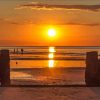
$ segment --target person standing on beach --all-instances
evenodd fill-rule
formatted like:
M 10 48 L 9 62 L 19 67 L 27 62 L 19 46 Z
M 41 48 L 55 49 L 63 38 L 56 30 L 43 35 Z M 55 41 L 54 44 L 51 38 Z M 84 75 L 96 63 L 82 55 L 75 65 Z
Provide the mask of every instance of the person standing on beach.
M 14 48 L 14 53 L 15 55 L 16 51 Z
M 16 53 L 18 54 L 18 47 Z
M 21 54 L 23 54 L 24 50 L 22 48 L 21 50 Z

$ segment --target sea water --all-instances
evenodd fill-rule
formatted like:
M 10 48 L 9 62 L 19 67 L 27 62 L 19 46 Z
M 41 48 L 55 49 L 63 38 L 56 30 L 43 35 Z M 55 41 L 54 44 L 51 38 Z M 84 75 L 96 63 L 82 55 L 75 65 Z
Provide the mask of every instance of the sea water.
M 39 47 L 0 47 L 0 49 L 9 49 L 10 51 L 10 60 L 11 76 L 12 84 L 31 85 L 35 85 L 48 84 L 58 84 L 62 85 L 71 84 L 85 84 L 84 77 L 86 63 L 85 65 L 86 53 L 87 52 L 94 51 L 98 51 L 98 55 L 100 55 L 100 47 L 62 47 L 51 47 L 41 46 Z M 23 48 L 23 53 L 22 51 Z

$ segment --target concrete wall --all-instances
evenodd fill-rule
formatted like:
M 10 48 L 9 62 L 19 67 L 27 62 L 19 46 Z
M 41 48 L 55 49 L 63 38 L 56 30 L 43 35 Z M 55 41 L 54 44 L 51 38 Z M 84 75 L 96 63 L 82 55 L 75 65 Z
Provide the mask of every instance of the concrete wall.
M 0 80 L 1 86 L 9 86 L 10 84 L 10 61 L 9 50 L 1 50 L 0 53 Z
M 91 86 L 100 86 L 100 60 L 98 58 L 98 52 L 94 51 L 92 52 L 87 52 L 86 57 L 86 66 L 85 75 L 85 79 L 86 85 Z

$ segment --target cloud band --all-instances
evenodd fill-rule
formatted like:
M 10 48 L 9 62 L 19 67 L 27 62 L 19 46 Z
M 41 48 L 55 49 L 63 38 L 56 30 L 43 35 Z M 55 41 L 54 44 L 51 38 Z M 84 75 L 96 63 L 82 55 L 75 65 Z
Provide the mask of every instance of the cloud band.
M 20 8 L 23 7 L 21 8 L 25 7 L 29 7 L 34 9 L 38 9 L 36 10 L 41 9 L 46 9 L 44 10 L 52 9 L 50 10 L 57 9 L 62 9 L 69 10 L 73 9 L 80 10 L 86 10 L 95 11 L 99 11 L 100 9 L 100 5 L 61 5 L 53 4 L 49 4 L 35 3 L 32 3 L 28 4 L 24 4 L 20 5 Z

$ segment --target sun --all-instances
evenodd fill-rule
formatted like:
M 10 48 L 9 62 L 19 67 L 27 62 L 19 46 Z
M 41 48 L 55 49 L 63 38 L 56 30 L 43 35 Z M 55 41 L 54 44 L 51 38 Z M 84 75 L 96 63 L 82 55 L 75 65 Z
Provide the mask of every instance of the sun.
M 56 36 L 56 30 L 52 28 L 53 29 L 49 29 L 48 32 L 48 36 L 52 37 Z

